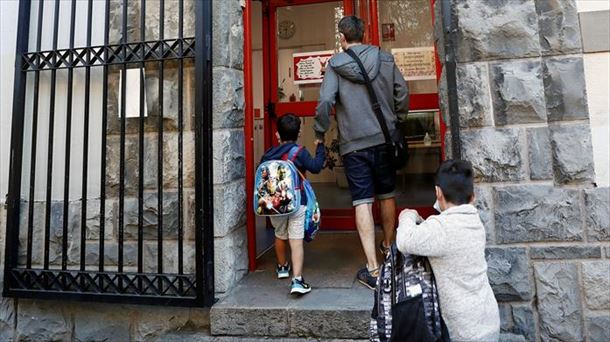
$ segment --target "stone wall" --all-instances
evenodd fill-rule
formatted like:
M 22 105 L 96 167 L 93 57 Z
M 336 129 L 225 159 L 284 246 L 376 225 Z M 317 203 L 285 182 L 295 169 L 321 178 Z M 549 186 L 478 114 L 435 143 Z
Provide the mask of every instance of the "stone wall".
M 573 0 L 534 1 L 530 0 L 497 1 L 453 0 L 452 9 L 457 31 L 457 91 L 459 107 L 462 157 L 472 162 L 475 171 L 477 203 L 488 232 L 488 274 L 500 306 L 502 341 L 554 340 L 569 341 L 610 341 L 610 189 L 596 188 L 578 16 Z M 441 107 L 447 109 L 447 97 L 443 93 Z M 437 20 L 437 33 L 442 24 Z
M 243 33 L 242 10 L 239 0 L 213 1 L 213 97 L 214 227 L 204 227 L 214 229 L 215 261 L 215 288 L 220 297 L 246 274 L 248 265 L 245 223 L 245 187 L 243 69 Z M 169 337 L 179 340 L 182 333 L 196 332 L 206 334 L 209 329 L 209 309 L 71 302 L 48 300 L 12 299 L 0 297 L 0 341 L 79 340 L 160 340 Z M 184 183 L 183 212 L 177 211 L 178 165 L 178 67 L 176 62 L 165 62 L 164 80 L 163 157 L 164 216 L 164 272 L 177 272 L 177 251 L 176 244 L 178 215 L 183 215 L 185 230 L 185 272 L 194 272 L 194 96 L 194 66 L 191 61 L 185 61 L 184 78 Z M 154 271 L 156 267 L 157 208 L 158 94 L 159 71 L 157 63 L 146 63 L 147 116 L 145 120 L 144 155 L 144 203 L 145 271 Z M 108 197 L 106 204 L 106 262 L 110 271 L 115 263 L 118 216 L 119 119 L 117 105 L 119 97 L 119 69 L 112 66 L 109 78 L 108 154 L 107 158 L 108 172 L 106 186 Z M 139 131 L 137 119 L 127 119 L 126 132 L 125 269 L 134 271 L 136 266 L 138 157 Z M 74 240 L 69 249 L 69 268 L 78 267 L 80 226 L 80 201 L 72 201 L 69 206 L 69 234 Z M 51 263 L 57 265 L 61 260 L 60 249 L 63 202 L 56 201 L 51 204 Z M 88 203 L 86 239 L 92 244 L 99 236 L 99 199 L 90 199 Z M 177 2 L 165 1 L 165 38 L 177 37 Z M 158 39 L 159 33 L 159 8 L 152 2 L 147 7 L 146 36 L 148 40 Z M 139 41 L 139 2 L 129 1 L 128 41 Z M 121 3 L 114 0 L 111 4 L 111 41 L 116 42 L 121 39 Z M 193 0 L 185 0 L 184 35 L 193 37 L 195 21 Z M 2 280 L 6 211 L 4 205 L 0 204 L 0 289 Z M 97 249 L 93 244 L 86 255 L 87 265 L 93 267 L 98 261 Z M 39 264 L 43 254 L 34 242 L 33 264 Z M 43 229 L 43 216 L 35 214 L 35 232 Z M 21 210 L 21 232 L 27 225 L 26 210 Z M 36 213 L 44 213 L 44 202 L 35 202 Z M 26 237 L 24 233 L 20 237 L 20 247 L 25 244 Z M 27 202 L 22 202 L 22 208 L 27 208 Z M 25 255 L 20 255 L 23 264 Z

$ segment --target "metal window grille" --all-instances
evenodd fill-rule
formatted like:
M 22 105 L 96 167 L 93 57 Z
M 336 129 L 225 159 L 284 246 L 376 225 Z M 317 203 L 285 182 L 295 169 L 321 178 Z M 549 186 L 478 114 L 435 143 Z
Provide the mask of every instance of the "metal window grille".
M 211 304 L 213 300 L 212 165 L 211 125 L 212 99 L 211 33 L 212 19 L 211 0 L 165 0 L 45 1 L 20 0 L 15 70 L 4 279 L 4 295 L 8 297 L 63 298 L 111 302 L 193 306 Z M 134 67 L 140 69 L 139 89 L 131 93 L 126 72 Z M 137 101 L 136 117 L 128 117 L 128 104 Z M 190 15 L 194 22 L 185 36 L 185 15 Z M 103 44 L 93 44 L 93 36 L 100 34 L 103 25 Z M 60 46 L 60 28 L 67 38 L 67 46 Z M 74 44 L 76 35 L 85 36 L 85 45 Z M 30 27 L 36 27 L 35 42 L 30 44 Z M 165 26 L 169 15 L 176 20 L 172 28 Z M 44 40 L 51 41 L 51 49 L 42 49 Z M 86 30 L 77 32 L 77 23 Z

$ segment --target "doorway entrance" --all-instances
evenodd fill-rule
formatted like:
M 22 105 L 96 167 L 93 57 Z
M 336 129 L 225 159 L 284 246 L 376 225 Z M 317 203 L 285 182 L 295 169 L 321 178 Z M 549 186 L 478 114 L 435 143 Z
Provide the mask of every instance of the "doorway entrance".
M 402 118 L 401 131 L 410 142 L 410 162 L 404 169 L 397 171 L 397 211 L 407 207 L 417 209 L 424 217 L 431 214 L 434 200 L 433 175 L 443 158 L 445 126 L 441 117 L 438 102 L 438 81 L 440 69 L 434 45 L 432 0 L 385 1 L 371 0 L 264 0 L 251 2 L 251 21 L 246 29 L 246 41 L 251 34 L 251 49 L 246 48 L 246 59 L 251 50 L 251 67 L 245 71 L 251 79 L 250 86 L 252 90 L 251 108 L 246 114 L 252 125 L 246 128 L 246 144 L 252 148 L 251 158 L 247 160 L 250 179 L 265 150 L 278 143 L 274 136 L 276 118 L 291 112 L 302 119 L 302 135 L 299 142 L 311 152 L 315 151 L 313 126 L 316 108 L 325 62 L 340 50 L 337 24 L 344 15 L 358 15 L 366 24 L 365 42 L 379 47 L 393 54 L 408 84 L 410 96 L 409 114 Z M 327 162 L 323 171 L 317 175 L 308 174 L 308 178 L 315 189 L 322 211 L 322 230 L 355 230 L 354 213 L 338 148 L 336 123 L 334 121 L 326 135 Z M 248 221 L 250 257 L 251 261 L 273 244 L 273 231 L 264 220 L 251 215 Z

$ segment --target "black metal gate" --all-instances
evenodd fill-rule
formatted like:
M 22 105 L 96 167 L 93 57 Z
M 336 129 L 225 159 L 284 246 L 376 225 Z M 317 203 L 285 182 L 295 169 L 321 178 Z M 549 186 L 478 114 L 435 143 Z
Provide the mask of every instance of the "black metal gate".
M 4 297 L 62 298 L 112 302 L 174 305 L 209 305 L 213 302 L 212 127 L 211 0 L 169 0 L 41 1 L 20 0 L 15 70 L 4 279 Z M 52 45 L 50 49 L 42 49 L 45 41 Z M 36 35 L 30 35 L 30 27 L 36 27 Z M 30 45 L 29 36 L 37 37 Z

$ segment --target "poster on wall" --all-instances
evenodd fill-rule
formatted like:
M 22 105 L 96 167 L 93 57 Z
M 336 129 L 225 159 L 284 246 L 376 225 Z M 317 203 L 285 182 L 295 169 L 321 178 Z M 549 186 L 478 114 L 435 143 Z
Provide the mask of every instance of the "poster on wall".
M 293 53 L 294 77 L 294 84 L 308 84 L 321 83 L 324 76 L 324 71 L 329 60 L 333 56 L 335 52 L 334 50 L 327 50 L 323 51 L 319 51 L 300 53 Z
M 400 48 L 392 49 L 391 52 L 395 59 L 396 64 L 406 81 L 425 80 L 436 79 L 436 68 L 434 47 L 419 47 L 417 48 Z
M 390 24 L 382 24 L 382 41 L 395 41 L 395 28 L 393 23 L 388 23 Z

